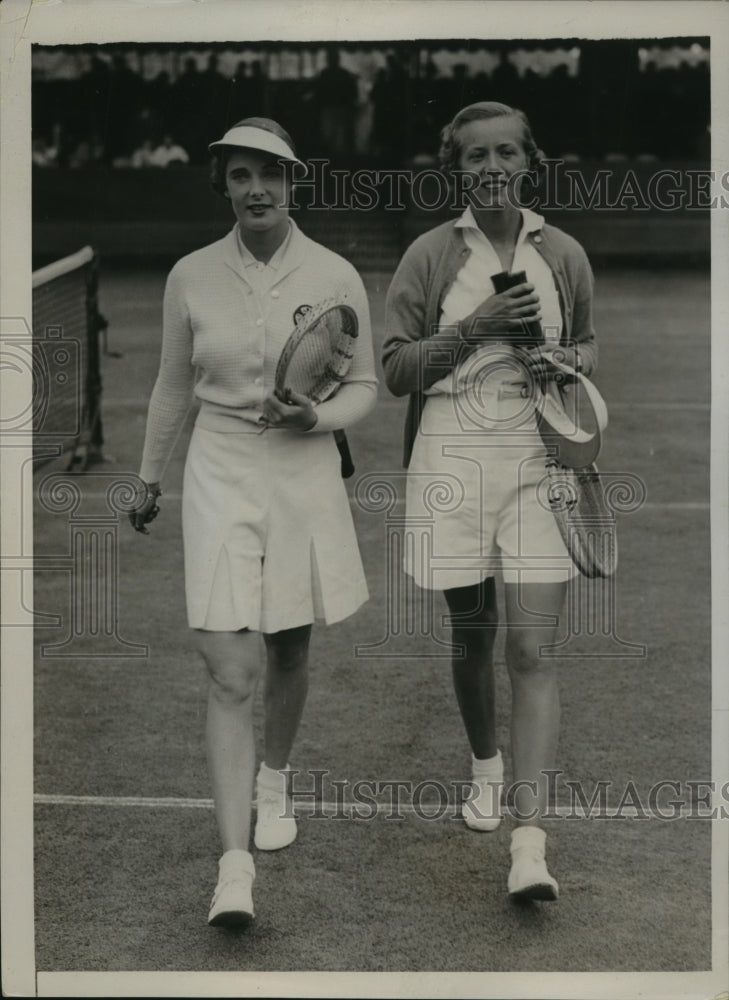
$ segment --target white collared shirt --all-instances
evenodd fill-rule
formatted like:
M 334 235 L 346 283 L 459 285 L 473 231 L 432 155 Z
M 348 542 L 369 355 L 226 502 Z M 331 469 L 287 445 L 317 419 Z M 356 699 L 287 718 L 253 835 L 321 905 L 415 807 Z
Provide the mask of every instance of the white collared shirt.
M 439 322 L 440 326 L 453 325 L 473 312 L 486 298 L 495 293 L 491 276 L 502 271 L 503 267 L 493 246 L 477 224 L 469 206 L 455 224 L 456 228 L 462 229 L 464 241 L 471 253 L 456 277 L 443 302 Z M 521 209 L 522 223 L 517 239 L 511 271 L 525 271 L 529 282 L 533 284 L 540 301 L 541 325 L 547 342 L 558 342 L 562 332 L 562 319 L 557 288 L 552 272 L 545 260 L 526 238 L 528 234 L 538 232 L 544 225 L 544 218 L 527 208 Z M 495 354 L 504 354 L 504 345 L 483 347 L 469 358 L 467 364 L 434 383 L 427 394 L 461 392 L 463 388 L 462 381 L 467 371 L 470 375 L 478 369 L 477 360 Z M 500 379 L 490 379 L 496 392 Z
M 239 225 L 236 225 L 237 246 L 240 253 L 242 265 L 244 269 L 246 279 L 259 295 L 268 292 L 277 279 L 278 272 L 291 242 L 293 227 L 289 218 L 286 236 L 269 261 L 265 263 L 256 259 L 245 244 L 242 238 Z

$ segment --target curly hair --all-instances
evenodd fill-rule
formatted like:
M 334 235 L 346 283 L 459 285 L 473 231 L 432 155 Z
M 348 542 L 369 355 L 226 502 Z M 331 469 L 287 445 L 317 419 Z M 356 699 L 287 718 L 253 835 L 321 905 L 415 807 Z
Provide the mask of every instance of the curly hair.
M 462 149 L 459 139 L 459 131 L 465 125 L 474 121 L 499 117 L 515 117 L 522 125 L 522 139 L 523 147 L 528 159 L 528 169 L 536 174 L 539 179 L 545 170 L 544 163 L 545 155 L 538 147 L 533 137 L 530 124 L 525 113 L 519 109 L 497 102 L 484 102 L 475 103 L 462 108 L 448 124 L 441 130 L 441 144 L 439 152 L 439 160 L 442 171 L 450 178 L 461 169 L 460 160 Z
M 210 180 L 213 190 L 221 196 L 226 196 L 226 174 L 227 164 L 231 154 L 239 147 L 233 146 L 218 147 L 211 152 L 211 161 Z M 270 132 L 285 142 L 296 156 L 295 148 L 291 138 L 286 130 L 274 120 L 262 117 L 250 117 L 237 122 L 230 128 L 245 127 L 258 128 Z

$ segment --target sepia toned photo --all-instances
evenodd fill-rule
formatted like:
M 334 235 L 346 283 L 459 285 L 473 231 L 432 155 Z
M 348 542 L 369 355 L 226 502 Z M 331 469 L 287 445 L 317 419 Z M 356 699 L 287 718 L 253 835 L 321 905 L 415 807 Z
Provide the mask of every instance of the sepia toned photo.
M 726 661 L 728 133 L 729 18 L 718 5 L 600 4 L 461 2 L 319 3 L 52 4 L 42 9 L 6 1 L 3 20 L 2 190 L 3 816 L 3 990 L 18 996 L 232 996 L 717 997 L 729 989 L 726 949 L 729 794 Z

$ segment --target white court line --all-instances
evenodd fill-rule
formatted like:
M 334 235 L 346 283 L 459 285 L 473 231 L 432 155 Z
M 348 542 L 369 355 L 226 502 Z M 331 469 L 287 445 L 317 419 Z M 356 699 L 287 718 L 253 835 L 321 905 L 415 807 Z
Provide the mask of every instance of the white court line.
M 625 410 L 644 409 L 678 411 L 682 410 L 705 411 L 711 411 L 711 403 L 679 402 L 634 402 L 614 402 L 610 403 L 609 408 L 610 412 L 617 410 Z
M 202 799 L 163 797 L 141 797 L 137 796 L 127 797 L 34 794 L 34 803 L 38 805 L 64 805 L 97 806 L 141 807 L 164 808 L 198 808 L 213 809 L 213 799 Z
M 637 513 L 644 510 L 654 511 L 659 510 L 690 511 L 697 510 L 710 510 L 710 505 L 708 501 L 684 502 L 649 502 L 644 503 L 637 511 L 630 513 Z M 163 501 L 171 501 L 180 502 L 182 498 L 181 492 L 175 491 L 167 492 L 163 491 L 162 496 Z M 84 492 L 84 497 L 90 499 L 105 499 L 106 494 L 96 492 Z M 359 506 L 356 497 L 350 496 L 349 501 L 352 506 Z M 404 508 L 404 500 L 397 500 L 394 508 Z
M 315 818 L 321 818 L 322 812 L 328 817 L 356 819 L 371 819 L 374 815 L 398 818 L 402 815 L 413 815 L 425 820 L 445 819 L 460 816 L 459 808 L 449 803 L 442 812 L 435 803 L 423 803 L 419 807 L 403 802 L 378 803 L 369 800 L 359 803 L 340 802 L 298 803 L 293 807 L 296 817 L 317 814 Z M 34 794 L 34 805 L 134 808 L 198 809 L 212 810 L 214 806 L 212 799 L 202 799 L 163 797 L 122 797 Z M 693 819 L 712 819 L 709 815 L 696 816 L 683 802 L 677 816 L 659 815 L 644 808 L 642 816 L 634 815 L 631 805 L 625 803 L 620 815 L 616 817 L 617 807 L 605 809 L 595 808 L 587 810 L 575 804 L 554 806 L 550 810 L 550 816 L 595 819 L 660 819 L 664 821 L 671 821 L 689 816 Z M 508 816 L 508 808 L 503 811 Z M 352 810 L 357 814 L 352 817 Z
M 687 511 L 696 510 L 710 510 L 710 503 L 702 501 L 700 502 L 645 502 L 639 509 L 639 511 L 646 510 L 683 510 Z

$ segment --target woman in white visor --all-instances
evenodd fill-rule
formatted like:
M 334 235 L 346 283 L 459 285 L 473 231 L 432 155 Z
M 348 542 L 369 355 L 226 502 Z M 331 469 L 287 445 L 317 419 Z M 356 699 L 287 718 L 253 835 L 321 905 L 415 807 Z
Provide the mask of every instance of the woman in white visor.
M 170 272 L 165 290 L 161 365 L 150 403 L 140 475 L 146 492 L 131 519 L 139 532 L 156 516 L 161 483 L 176 439 L 193 400 L 200 405 L 185 460 L 182 511 L 188 624 L 208 672 L 207 757 L 223 854 L 208 919 L 214 925 L 246 925 L 253 916 L 254 863 L 249 844 L 255 764 L 253 708 L 257 685 L 265 664 L 264 756 L 256 777 L 257 810 L 254 843 L 258 850 L 277 850 L 293 842 L 297 830 L 287 783 L 290 755 L 307 695 L 309 638 L 313 621 L 337 622 L 353 613 L 369 597 L 333 432 L 362 419 L 375 404 L 376 390 L 368 305 L 362 279 L 347 261 L 304 235 L 290 216 L 291 166 L 299 164 L 288 133 L 272 119 L 248 117 L 211 145 L 213 188 L 229 202 L 237 222 L 224 238 L 180 259 Z M 272 391 L 279 353 L 298 319 L 317 303 L 344 294 L 359 318 L 359 334 L 351 367 L 338 393 L 317 406 L 294 392 L 284 403 Z

